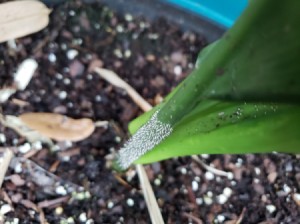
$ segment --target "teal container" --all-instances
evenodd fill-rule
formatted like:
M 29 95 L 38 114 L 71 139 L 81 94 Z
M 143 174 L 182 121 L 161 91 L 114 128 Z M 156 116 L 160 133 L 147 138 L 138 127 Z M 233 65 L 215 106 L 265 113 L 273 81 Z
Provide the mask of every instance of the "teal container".
M 164 0 L 164 1 L 172 4 L 177 7 L 185 9 L 195 14 L 197 14 L 203 17 L 209 21 L 211 21 L 225 28 L 230 28 L 241 14 L 248 4 L 248 0 Z

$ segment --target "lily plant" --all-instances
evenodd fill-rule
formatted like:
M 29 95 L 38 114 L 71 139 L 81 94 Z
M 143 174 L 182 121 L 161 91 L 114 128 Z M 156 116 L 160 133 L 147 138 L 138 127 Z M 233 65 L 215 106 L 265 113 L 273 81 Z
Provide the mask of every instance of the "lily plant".
M 116 162 L 121 169 L 127 169 L 132 163 L 141 164 L 150 163 L 174 157 L 201 154 L 265 153 L 269 152 L 300 153 L 300 31 L 299 27 L 300 21 L 300 1 L 258 0 L 251 0 L 247 8 L 232 28 L 225 33 L 222 38 L 208 46 L 200 52 L 193 72 L 158 105 L 132 122 L 129 126 L 132 136 L 119 151 Z

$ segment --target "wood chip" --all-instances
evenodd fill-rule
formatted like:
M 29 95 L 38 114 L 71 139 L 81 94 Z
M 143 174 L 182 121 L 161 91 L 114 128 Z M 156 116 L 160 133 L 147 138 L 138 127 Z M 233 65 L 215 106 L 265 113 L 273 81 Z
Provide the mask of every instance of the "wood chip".
M 270 183 L 274 183 L 278 175 L 277 172 L 271 172 L 267 177 L 267 178 Z
M 300 207 L 300 194 L 298 193 L 294 193 L 292 196 L 293 199 L 296 204 Z
M 38 207 L 41 208 L 47 208 L 60 205 L 62 203 L 67 202 L 70 198 L 70 196 L 65 196 L 63 197 L 62 197 L 50 200 L 46 200 L 38 203 Z
M 17 174 L 13 174 L 13 175 L 7 177 L 7 179 L 8 179 L 16 186 L 23 186 L 25 184 L 25 180 L 20 177 L 21 176 Z
M 33 75 L 36 70 L 38 66 L 38 63 L 33 59 L 29 58 L 22 61 L 22 62 L 19 66 L 17 71 L 14 75 L 14 83 L 16 86 L 18 90 L 25 90 L 25 89 L 29 83 L 33 76 Z
M 132 99 L 142 110 L 147 111 L 151 110 L 152 108 L 152 106 L 146 101 L 128 84 L 120 78 L 117 74 L 110 70 L 97 67 L 94 71 L 98 74 L 104 79 L 113 85 L 120 88 L 124 89 Z
M 30 105 L 29 104 L 29 102 L 21 100 L 16 98 L 12 98 L 11 102 L 16 105 L 22 107 Z

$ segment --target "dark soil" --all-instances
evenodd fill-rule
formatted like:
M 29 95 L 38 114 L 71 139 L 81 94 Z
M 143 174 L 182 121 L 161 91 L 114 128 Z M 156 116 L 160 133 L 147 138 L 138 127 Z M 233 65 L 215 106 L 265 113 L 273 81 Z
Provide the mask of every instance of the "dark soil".
M 19 51 L 9 55 L 7 44 L 0 44 L 0 75 L 1 87 L 10 85 L 14 73 L 21 62 L 27 58 L 35 58 L 39 65 L 35 75 L 26 89 L 18 92 L 2 105 L 2 114 L 18 115 L 27 112 L 56 112 L 75 118 L 87 117 L 97 121 L 108 120 L 109 124 L 107 128 L 97 128 L 90 137 L 80 142 L 69 145 L 58 143 L 61 149 L 52 153 L 46 145 L 29 159 L 58 177 L 56 184 L 71 183 L 75 186 L 82 186 L 90 195 L 76 195 L 77 188 L 71 193 L 58 191 L 56 185 L 52 190 L 38 183 L 30 170 L 17 171 L 10 168 L 7 177 L 21 177 L 24 182 L 7 178 L 1 190 L 0 207 L 10 203 L 14 210 L 5 215 L 7 221 L 19 220 L 19 223 L 40 223 L 43 213 L 48 223 L 72 223 L 72 219 L 77 223 L 150 223 L 148 212 L 140 190 L 137 176 L 133 168 L 126 173 L 117 175 L 111 169 L 106 167 L 108 155 L 117 150 L 128 137 L 127 124 L 142 112 L 122 90 L 114 87 L 89 70 L 94 63 L 115 72 L 132 86 L 153 106 L 184 78 L 192 69 L 198 53 L 205 45 L 205 38 L 191 31 L 182 31 L 175 25 L 162 18 L 151 21 L 128 14 L 121 15 L 100 4 L 84 5 L 78 2 L 63 4 L 53 10 L 49 26 L 41 32 L 16 40 Z M 268 155 L 222 155 L 202 156 L 205 163 L 210 164 L 219 169 L 232 172 L 232 178 L 214 176 L 195 163 L 190 157 L 169 160 L 145 166 L 152 184 L 166 223 L 223 223 L 229 220 L 237 220 L 241 214 L 243 218 L 242 223 L 299 223 L 300 217 L 300 172 L 299 157 L 292 155 L 270 154 Z M 8 128 L 0 127 L 0 131 L 7 139 L 0 144 L 4 146 L 22 146 L 27 141 Z M 60 198 L 60 202 L 42 206 L 42 210 L 36 207 L 41 202 Z M 75 52 L 79 53 L 73 58 L 67 55 Z M 23 100 L 26 104 L 17 103 L 15 99 Z

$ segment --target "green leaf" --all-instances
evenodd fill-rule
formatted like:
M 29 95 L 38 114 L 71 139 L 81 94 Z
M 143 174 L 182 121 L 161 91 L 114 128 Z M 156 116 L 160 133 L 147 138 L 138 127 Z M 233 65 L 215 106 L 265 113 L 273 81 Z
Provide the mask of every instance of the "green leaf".
M 299 153 L 299 144 L 300 134 L 299 130 L 300 122 L 300 106 L 280 104 L 281 105 L 263 103 L 257 104 L 253 103 L 247 104 L 241 103 L 207 100 L 194 109 L 192 113 L 185 117 L 181 122 L 176 125 L 172 134 L 153 149 L 136 161 L 136 163 L 149 163 L 173 157 L 197 154 L 208 154 L 263 153 L 276 151 L 278 152 Z M 146 119 L 149 115 L 147 114 L 130 124 L 131 131 L 137 128 L 141 121 L 140 119 Z
M 288 1 L 284 2 L 271 0 L 254 0 L 249 2 L 249 6 L 242 16 L 230 30 L 219 40 L 206 48 L 201 52 L 197 61 L 195 70 L 173 91 L 163 103 L 131 124 L 130 128 L 133 133 L 138 126 L 140 128 L 129 142 L 120 151 L 119 161 L 124 168 L 144 154 L 146 154 L 136 162 L 145 163 L 178 156 L 206 153 L 241 153 L 278 151 L 289 152 L 299 152 L 300 148 L 299 114 L 300 110 L 300 65 L 298 61 L 300 57 L 300 30 L 298 26 L 300 22 L 300 15 L 297 11 L 300 7 L 300 1 Z M 164 131 L 162 135 L 160 129 Z

